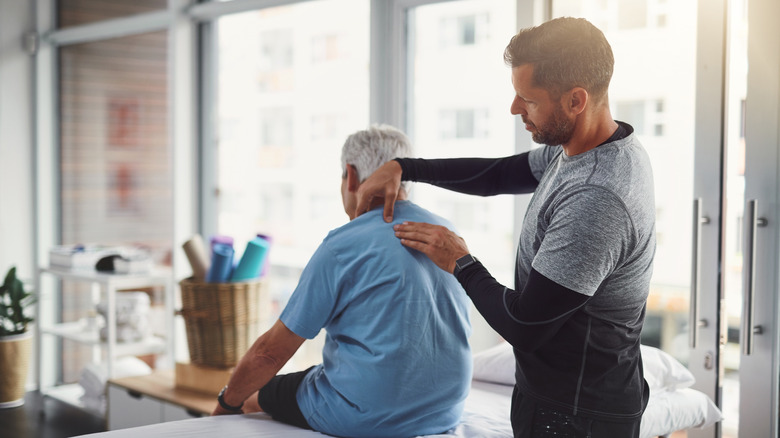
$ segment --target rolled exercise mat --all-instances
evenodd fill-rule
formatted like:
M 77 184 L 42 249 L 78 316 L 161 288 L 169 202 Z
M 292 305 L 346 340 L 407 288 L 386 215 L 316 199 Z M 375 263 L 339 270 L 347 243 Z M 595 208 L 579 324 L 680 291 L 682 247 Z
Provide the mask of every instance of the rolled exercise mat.
M 260 274 L 260 270 L 267 255 L 269 246 L 268 242 L 261 238 L 257 237 L 247 243 L 246 249 L 234 271 L 231 280 L 232 282 L 243 281 L 258 278 Z
M 266 255 L 259 277 L 264 277 L 267 273 L 270 262 L 270 256 Z M 272 237 L 268 235 L 264 234 L 257 234 L 257 237 L 264 240 L 268 243 L 268 250 L 269 252 L 273 241 Z
M 230 278 L 232 273 L 234 250 L 232 246 L 221 244 L 215 244 L 212 253 L 212 262 L 206 278 L 206 281 L 210 283 L 220 283 L 227 282 Z
M 193 273 L 193 279 L 197 281 L 204 281 L 209 270 L 210 266 L 210 259 L 209 255 L 206 251 L 202 237 L 197 233 L 182 245 L 184 251 L 191 266 Z

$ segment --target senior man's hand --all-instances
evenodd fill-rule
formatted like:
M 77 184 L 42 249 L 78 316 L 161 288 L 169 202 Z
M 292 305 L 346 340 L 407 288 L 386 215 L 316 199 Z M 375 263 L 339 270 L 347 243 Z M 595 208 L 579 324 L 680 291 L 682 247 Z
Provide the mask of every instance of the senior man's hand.
M 392 222 L 394 209 L 394 204 L 397 198 L 401 183 L 402 169 L 400 165 L 397 161 L 391 160 L 380 167 L 371 175 L 361 183 L 357 191 L 357 201 L 355 211 L 355 217 L 359 216 L 368 211 L 374 198 L 379 197 L 384 197 L 384 206 L 383 217 L 386 222 Z
M 403 245 L 417 250 L 427 255 L 435 264 L 446 272 L 453 273 L 457 259 L 469 253 L 468 249 L 464 240 L 446 227 L 427 223 L 413 222 L 405 222 L 394 226 L 396 237 L 400 238 Z
M 231 415 L 244 414 L 243 410 L 240 412 L 230 411 L 223 408 L 218 404 L 217 404 L 211 415 L 213 416 L 222 415 Z

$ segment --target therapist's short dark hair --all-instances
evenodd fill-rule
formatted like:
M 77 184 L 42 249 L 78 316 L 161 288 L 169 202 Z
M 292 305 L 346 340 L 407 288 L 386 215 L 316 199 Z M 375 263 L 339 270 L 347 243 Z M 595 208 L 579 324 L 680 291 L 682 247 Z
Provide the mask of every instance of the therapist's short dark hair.
M 543 88 L 555 97 L 575 87 L 582 87 L 595 97 L 599 99 L 606 96 L 614 67 L 614 56 L 610 45 L 603 33 L 588 21 L 581 18 L 564 17 L 554 19 L 537 26 L 521 30 L 511 39 L 504 52 L 504 61 L 513 68 L 530 63 L 534 68 L 533 75 L 534 85 Z

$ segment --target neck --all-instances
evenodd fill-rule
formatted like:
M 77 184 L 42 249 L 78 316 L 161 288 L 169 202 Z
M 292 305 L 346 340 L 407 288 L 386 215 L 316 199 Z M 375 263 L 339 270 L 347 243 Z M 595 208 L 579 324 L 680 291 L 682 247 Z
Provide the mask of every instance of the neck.
M 385 205 L 384 204 L 385 197 L 374 197 L 371 202 L 369 206 L 369 210 Z M 396 201 L 402 201 L 407 200 L 407 196 L 406 192 L 402 189 L 400 189 L 397 196 Z
M 563 149 L 567 156 L 574 156 L 588 151 L 596 147 L 608 139 L 615 131 L 618 127 L 617 123 L 613 120 L 609 109 L 606 105 L 593 112 L 584 112 L 579 116 L 575 122 L 575 131 L 570 141 L 563 145 Z

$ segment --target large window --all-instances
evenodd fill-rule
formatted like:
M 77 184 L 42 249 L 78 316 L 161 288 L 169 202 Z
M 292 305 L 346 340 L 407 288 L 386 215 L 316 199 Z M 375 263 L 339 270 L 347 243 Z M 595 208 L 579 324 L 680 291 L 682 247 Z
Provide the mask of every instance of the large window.
M 347 222 L 340 195 L 341 172 L 340 161 L 341 148 L 348 134 L 367 127 L 369 122 L 369 2 L 365 0 L 320 0 L 226 16 L 215 23 L 218 55 L 217 98 L 217 233 L 234 236 L 236 250 L 242 251 L 247 241 L 258 233 L 269 235 L 273 240 L 270 256 L 269 285 L 280 309 L 296 286 L 299 274 L 319 244 L 329 231 Z

